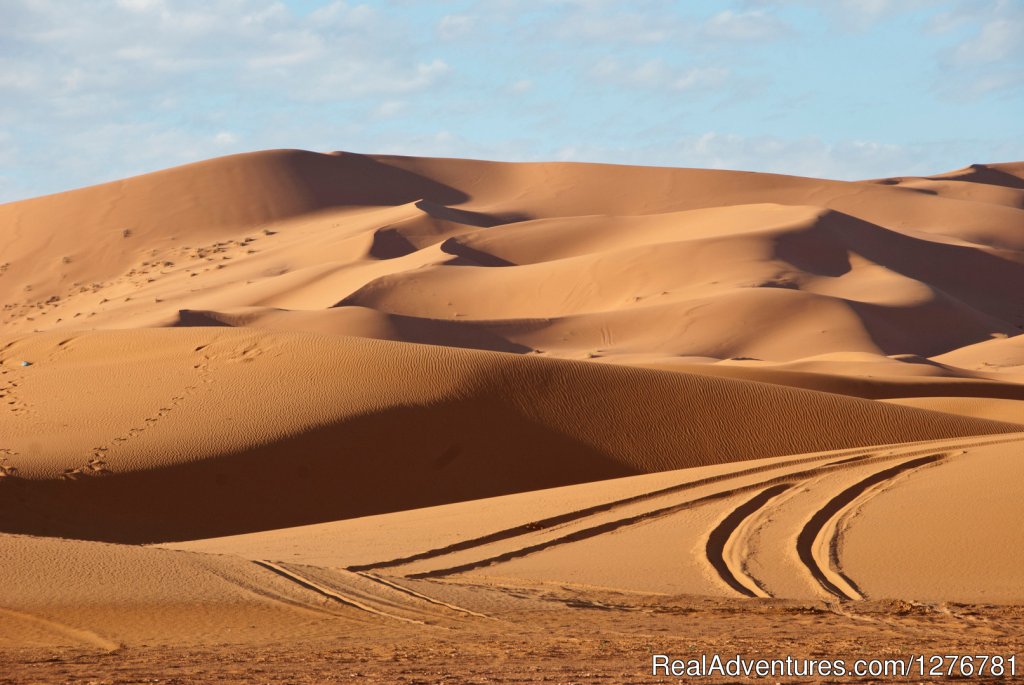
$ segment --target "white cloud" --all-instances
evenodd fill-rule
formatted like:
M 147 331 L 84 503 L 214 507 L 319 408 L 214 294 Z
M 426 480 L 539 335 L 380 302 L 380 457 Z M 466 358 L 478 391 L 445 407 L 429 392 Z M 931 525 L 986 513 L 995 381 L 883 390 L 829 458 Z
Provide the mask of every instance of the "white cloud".
M 1024 11 L 1016 16 L 997 17 L 983 24 L 977 34 L 960 44 L 954 52 L 954 60 L 961 64 L 984 64 L 1001 61 L 1024 50 Z
M 928 169 L 920 168 L 921 151 L 902 145 L 864 140 L 846 140 L 835 142 L 827 142 L 815 137 L 789 139 L 773 136 L 746 136 L 709 132 L 704 134 L 680 140 L 675 148 L 680 165 L 726 169 L 759 170 L 802 176 L 851 179 L 879 177 L 893 174 L 928 173 Z
M 252 26 L 259 26 L 288 21 L 288 11 L 285 5 L 280 2 L 275 3 L 251 13 L 244 15 L 241 20 L 242 24 Z
M 830 18 L 833 25 L 840 30 L 858 32 L 870 29 L 889 17 L 937 4 L 935 0 L 829 0 L 825 2 L 818 0 L 747 0 L 748 4 L 764 7 L 774 7 L 790 5 L 802 5 L 815 8 Z
M 475 22 L 473 17 L 466 15 L 448 15 L 441 18 L 437 26 L 436 30 L 438 37 L 444 40 L 453 40 L 468 35 L 473 31 Z
M 855 20 L 863 25 L 871 24 L 888 15 L 908 6 L 907 0 L 840 0 L 839 5 L 843 14 L 847 17 Z
M 533 81 L 529 79 L 520 79 L 509 84 L 506 89 L 510 94 L 523 94 L 533 89 L 534 85 Z
M 730 75 L 730 70 L 719 67 L 710 67 L 706 68 L 690 68 L 674 77 L 670 85 L 673 90 L 683 91 L 707 88 L 716 88 L 725 84 Z
M 13 60 L 0 58 L 0 92 L 7 90 L 28 90 L 38 85 L 40 81 L 40 74 L 38 68 L 33 65 L 23 65 Z
M 47 172 L 10 174 L 10 165 L 0 169 L 7 199 L 15 187 L 47 192 L 218 155 L 241 144 L 234 127 L 266 130 L 261 139 L 246 134 L 245 141 L 258 146 L 305 145 L 308 138 L 297 134 L 290 142 L 277 133 L 292 114 L 274 115 L 274 111 L 336 107 L 344 111 L 398 112 L 395 101 L 436 86 L 453 71 L 427 35 L 364 4 L 333 1 L 303 17 L 276 0 L 116 0 L 76 4 L 72 11 L 63 3 L 40 0 L 6 0 L 0 22 L 0 125 L 9 130 L 32 155 L 21 160 Z M 344 125 L 319 111 L 325 122 L 320 139 L 328 142 Z
M 164 9 L 163 0 L 117 0 L 117 5 L 127 10 L 135 12 L 145 12 L 157 9 Z
M 559 3 L 555 0 L 554 4 L 568 5 L 568 11 L 560 16 L 553 27 L 553 33 L 557 38 L 590 41 L 599 41 L 605 44 L 655 44 L 662 43 L 681 33 L 684 27 L 678 15 L 664 3 L 648 0 L 629 3 L 614 3 L 601 0 Z M 618 6 L 627 5 L 630 11 L 619 11 Z
M 653 59 L 634 66 L 628 66 L 613 58 L 605 58 L 597 63 L 592 70 L 592 75 L 602 82 L 618 85 L 676 91 L 685 91 L 701 89 L 713 89 L 724 85 L 730 77 L 730 70 L 720 67 L 701 67 L 675 68 L 660 59 Z
M 398 100 L 390 100 L 382 103 L 373 110 L 376 117 L 388 118 L 396 116 L 400 114 L 407 109 L 408 103 Z
M 310 14 L 308 25 L 327 27 L 344 27 L 353 28 L 361 26 L 371 26 L 377 18 L 376 12 L 369 6 L 364 4 L 353 6 L 343 0 L 334 0 L 318 8 Z
M 701 29 L 702 34 L 707 37 L 721 40 L 750 42 L 776 40 L 786 35 L 792 30 L 781 20 L 761 10 L 735 12 L 731 10 L 724 10 L 710 18 Z
M 263 87 L 274 85 L 327 98 L 331 87 L 357 92 L 403 92 L 432 85 L 449 67 L 438 57 L 425 59 L 405 40 L 394 42 L 388 22 L 366 6 L 334 1 L 303 17 L 291 14 L 283 4 L 266 0 L 192 0 L 168 5 L 152 0 L 122 0 L 118 5 L 84 4 L 69 13 L 56 4 L 22 1 L 19 7 L 24 28 L 15 39 L 18 47 L 9 50 L 4 73 L 30 73 L 44 63 L 51 69 L 44 82 L 37 82 L 42 100 L 54 85 L 61 91 L 88 90 L 137 100 L 140 95 L 194 87 L 193 80 L 220 81 L 234 88 L 248 84 Z
M 931 20 L 928 27 L 932 32 L 949 34 L 957 30 L 964 36 L 941 55 L 943 70 L 936 84 L 935 90 L 948 99 L 966 100 L 1000 92 L 1011 92 L 1024 82 L 1024 5 L 1016 0 L 977 0 L 961 3 L 951 11 L 939 14 Z
M 1004 91 L 1010 92 L 1024 88 L 1024 67 L 1016 69 L 987 74 L 972 80 L 964 86 L 961 94 L 967 97 L 981 97 L 993 93 Z

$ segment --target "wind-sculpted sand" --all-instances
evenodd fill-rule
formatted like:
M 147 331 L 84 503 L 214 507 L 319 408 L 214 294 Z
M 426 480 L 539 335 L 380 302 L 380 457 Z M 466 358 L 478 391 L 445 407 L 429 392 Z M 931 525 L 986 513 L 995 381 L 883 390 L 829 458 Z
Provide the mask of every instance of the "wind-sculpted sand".
M 845 182 L 731 171 L 478 161 L 274 151 L 233 156 L 0 207 L 0 681 L 138 680 L 309 681 L 354 677 L 383 682 L 417 676 L 454 682 L 649 681 L 650 654 L 672 649 L 874 656 L 898 643 L 908 652 L 1019 653 L 1024 601 L 1024 470 L 1024 346 L 1024 165 L 978 165 L 934 177 Z

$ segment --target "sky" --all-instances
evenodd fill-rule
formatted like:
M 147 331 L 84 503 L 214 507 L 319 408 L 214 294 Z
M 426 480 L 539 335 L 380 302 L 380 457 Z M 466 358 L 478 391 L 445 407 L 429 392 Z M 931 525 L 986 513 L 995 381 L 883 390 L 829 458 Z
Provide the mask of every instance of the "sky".
M 1024 160 L 1024 0 L 448 0 L 369 0 L 365 2 L 297 0 L 0 0 L 0 202 L 17 200 L 232 153 L 275 148 L 521 160 L 563 160 L 752 170 L 846 179 L 937 173 L 974 163 Z

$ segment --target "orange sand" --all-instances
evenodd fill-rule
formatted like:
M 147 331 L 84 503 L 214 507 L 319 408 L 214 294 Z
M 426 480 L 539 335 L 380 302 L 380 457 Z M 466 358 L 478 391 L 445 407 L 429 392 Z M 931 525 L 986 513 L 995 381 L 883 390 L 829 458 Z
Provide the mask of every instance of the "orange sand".
M 535 607 L 499 601 L 510 588 L 560 587 L 594 599 L 603 593 L 758 601 L 1024 604 L 1021 444 L 1024 434 L 1024 164 L 978 165 L 934 177 L 845 182 L 741 172 L 577 164 L 521 164 L 278 150 L 222 158 L 0 207 L 0 650 L 69 645 L 100 652 L 125 646 L 247 644 L 370 636 L 383 623 L 432 638 L 434 625 L 482 626 L 498 612 L 525 622 Z

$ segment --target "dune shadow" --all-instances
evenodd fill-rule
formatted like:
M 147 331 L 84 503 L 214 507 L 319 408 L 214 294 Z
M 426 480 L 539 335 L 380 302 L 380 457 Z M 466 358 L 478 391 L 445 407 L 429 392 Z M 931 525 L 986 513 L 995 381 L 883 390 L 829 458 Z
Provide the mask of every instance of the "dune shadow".
M 184 309 L 179 311 L 177 319 L 168 327 L 177 328 L 206 327 L 230 327 L 231 325 L 216 318 L 215 313 L 204 310 L 192 310 Z
M 835 236 L 816 224 L 811 229 L 784 233 L 775 238 L 774 245 L 775 256 L 804 272 L 822 276 L 839 277 L 849 272 L 852 268 L 847 247 Z
M 955 180 L 980 184 L 1000 186 L 1015 189 L 1024 189 L 1024 180 L 1004 171 L 982 164 L 974 164 L 969 167 L 970 170 L 961 175 L 955 177 Z
M 480 228 L 486 228 L 529 220 L 530 216 L 520 213 L 491 214 L 445 206 L 434 201 L 424 199 L 416 203 L 416 207 L 432 218 Z
M 394 337 L 385 337 L 400 342 L 519 354 L 532 352 L 533 348 L 513 341 L 490 329 L 502 327 L 502 323 L 434 319 L 394 314 L 384 314 L 395 333 Z M 178 318 L 170 327 L 182 328 L 195 327 L 239 327 L 235 323 L 221 318 L 215 310 L 179 310 Z M 347 335 L 342 329 L 337 335 Z M 279 309 L 283 313 L 289 310 Z M 291 330 L 300 330 L 300 326 Z
M 409 241 L 398 229 L 391 227 L 379 228 L 374 232 L 369 254 L 373 258 L 385 260 L 398 258 L 416 252 L 418 248 Z
M 928 357 L 987 339 L 994 330 L 1010 334 L 1024 324 L 1024 312 L 1014 284 L 1024 283 L 1024 265 L 974 247 L 936 242 L 903 234 L 841 212 L 831 212 L 826 226 L 849 250 L 878 265 L 930 287 L 936 294 L 935 301 L 915 307 L 888 306 L 856 301 L 848 302 L 866 324 L 873 339 L 886 354 L 912 353 Z M 925 346 L 913 345 L 910 341 L 924 338 L 915 327 L 906 324 L 916 317 L 923 325 L 946 319 L 952 307 L 977 320 L 973 331 L 949 325 L 947 334 L 929 340 Z
M 134 544 L 206 538 L 345 519 L 631 475 L 637 472 L 596 449 L 516 414 L 498 402 L 477 397 L 429 407 L 398 407 L 312 430 L 245 451 L 141 471 L 72 480 L 0 479 L 0 531 Z
M 441 243 L 440 250 L 457 258 L 445 263 L 449 265 L 460 266 L 478 266 L 495 267 L 516 266 L 515 263 L 492 254 L 473 248 L 454 238 L 450 238 Z
M 389 319 L 402 341 L 414 343 L 522 354 L 532 352 L 533 348 L 510 340 L 488 329 L 487 324 L 468 321 L 450 321 L 438 319 L 430 319 L 391 314 Z
M 296 151 L 287 161 L 293 176 L 314 204 L 323 207 L 346 205 L 399 205 L 422 201 L 443 205 L 464 203 L 470 199 L 464 192 L 416 173 L 383 162 L 366 155 L 352 153 L 322 154 Z

